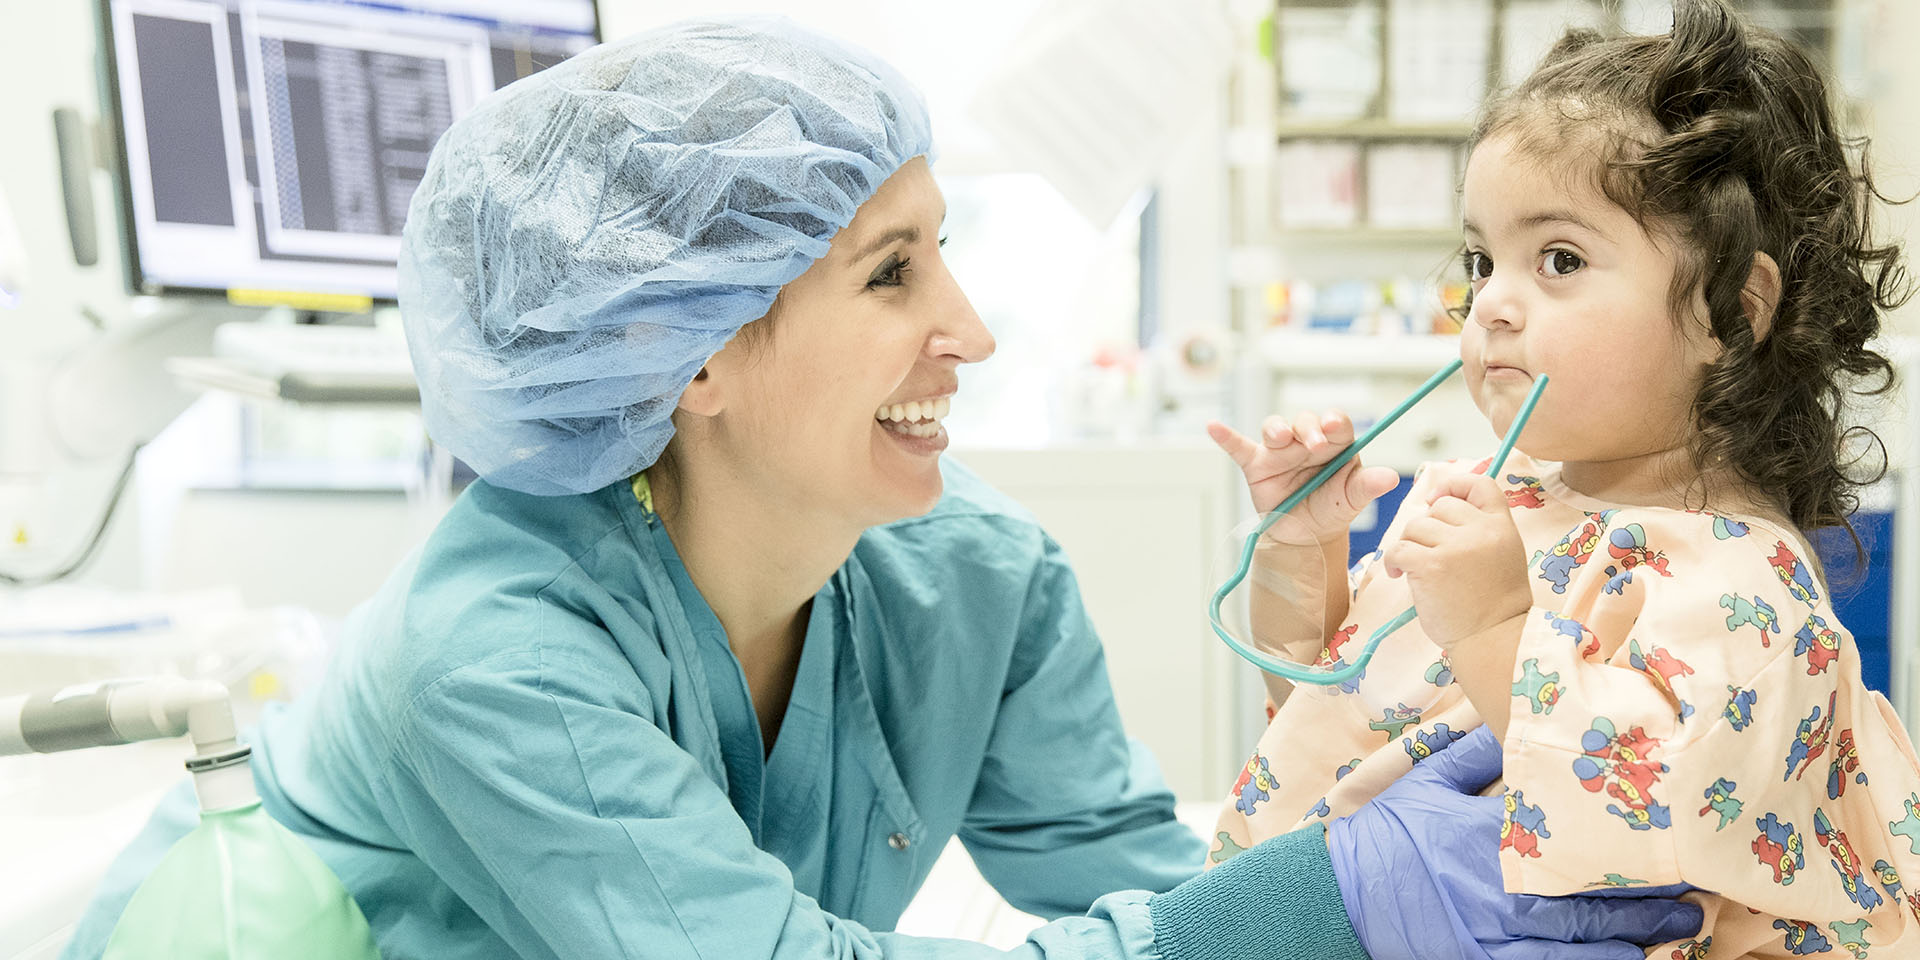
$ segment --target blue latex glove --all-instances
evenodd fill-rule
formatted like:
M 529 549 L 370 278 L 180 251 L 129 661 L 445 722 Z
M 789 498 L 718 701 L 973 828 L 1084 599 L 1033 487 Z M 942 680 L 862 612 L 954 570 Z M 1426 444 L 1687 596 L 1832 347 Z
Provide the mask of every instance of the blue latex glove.
M 1329 853 L 1348 916 L 1361 943 L 1374 960 L 1519 960 L 1643 960 L 1645 946 L 1696 935 L 1704 917 L 1698 906 L 1669 899 L 1689 887 L 1638 889 L 1634 898 L 1592 896 L 1548 897 L 1506 894 L 1498 854 L 1505 806 L 1501 797 L 1476 795 L 1501 774 L 1501 744 L 1483 726 L 1425 761 L 1351 816 L 1335 820 L 1328 832 Z

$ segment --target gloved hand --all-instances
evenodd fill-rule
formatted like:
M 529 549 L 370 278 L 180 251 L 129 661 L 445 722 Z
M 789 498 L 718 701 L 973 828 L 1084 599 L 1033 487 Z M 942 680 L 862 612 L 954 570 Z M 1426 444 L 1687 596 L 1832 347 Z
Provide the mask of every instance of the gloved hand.
M 1426 760 L 1352 815 L 1333 822 L 1328 831 L 1329 853 L 1348 916 L 1361 943 L 1374 960 L 1542 960 L 1643 960 L 1644 947 L 1697 934 L 1704 917 L 1699 907 L 1669 898 L 1690 889 L 1684 886 L 1636 890 L 1638 897 L 1508 895 L 1504 890 L 1498 852 L 1505 807 L 1502 798 L 1476 795 L 1501 774 L 1501 745 L 1484 726 Z

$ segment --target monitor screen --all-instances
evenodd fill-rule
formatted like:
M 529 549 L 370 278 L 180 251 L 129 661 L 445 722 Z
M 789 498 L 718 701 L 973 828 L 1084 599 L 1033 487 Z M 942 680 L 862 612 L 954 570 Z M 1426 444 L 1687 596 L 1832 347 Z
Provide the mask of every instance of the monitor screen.
M 589 47 L 599 38 L 594 0 L 101 0 L 108 99 L 120 132 L 122 220 L 130 290 L 141 293 L 199 290 L 252 293 L 269 301 L 277 294 L 334 294 L 385 300 L 397 295 L 396 262 L 407 207 L 437 137 L 483 95 Z

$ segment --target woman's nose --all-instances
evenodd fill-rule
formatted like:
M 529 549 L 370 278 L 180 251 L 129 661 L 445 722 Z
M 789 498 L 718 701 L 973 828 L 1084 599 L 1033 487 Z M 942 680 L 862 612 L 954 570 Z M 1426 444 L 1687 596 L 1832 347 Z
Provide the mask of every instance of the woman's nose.
M 956 281 L 948 273 L 947 285 L 938 307 L 939 319 L 928 343 L 928 353 L 937 358 L 951 358 L 963 363 L 976 363 L 988 359 L 996 349 L 996 341 Z

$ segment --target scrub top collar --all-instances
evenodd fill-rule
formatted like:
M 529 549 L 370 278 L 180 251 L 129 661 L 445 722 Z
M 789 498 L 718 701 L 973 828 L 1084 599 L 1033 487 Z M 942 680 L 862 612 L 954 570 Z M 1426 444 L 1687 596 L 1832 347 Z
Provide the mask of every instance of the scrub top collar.
M 767 750 L 747 681 L 720 622 L 690 577 L 655 508 L 645 472 L 631 482 L 634 499 L 645 522 L 647 539 L 662 563 L 695 642 L 699 678 L 725 773 L 723 784 L 731 802 L 761 848 L 777 854 L 785 842 L 818 835 L 807 823 L 824 818 L 832 765 L 822 761 L 832 755 L 836 654 L 850 617 L 840 582 L 846 575 L 845 567 L 835 573 L 813 598 L 792 690 L 771 754 Z

